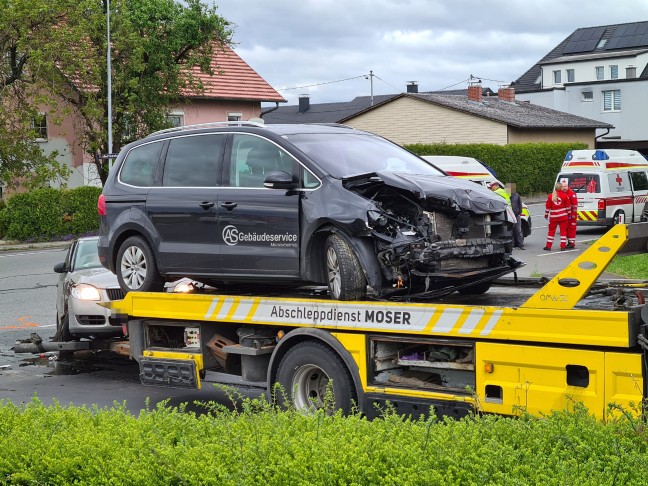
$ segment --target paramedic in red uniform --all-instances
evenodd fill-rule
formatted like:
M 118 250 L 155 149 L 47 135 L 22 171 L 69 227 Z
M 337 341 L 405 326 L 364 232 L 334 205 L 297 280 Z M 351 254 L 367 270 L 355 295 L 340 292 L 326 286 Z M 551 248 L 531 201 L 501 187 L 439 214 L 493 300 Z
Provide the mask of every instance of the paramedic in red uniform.
M 572 211 L 570 199 L 564 191 L 562 183 L 557 182 L 553 192 L 549 194 L 546 204 L 545 219 L 548 219 L 548 232 L 547 243 L 543 250 L 551 251 L 555 234 L 557 227 L 560 227 L 560 245 L 561 251 L 566 250 L 567 238 L 567 232 L 568 218 Z
M 569 198 L 572 210 L 568 218 L 567 232 L 567 243 L 566 248 L 573 249 L 575 248 L 576 240 L 577 220 L 578 210 L 578 198 L 576 193 L 569 187 L 568 182 L 565 178 L 562 182 L 562 190 Z

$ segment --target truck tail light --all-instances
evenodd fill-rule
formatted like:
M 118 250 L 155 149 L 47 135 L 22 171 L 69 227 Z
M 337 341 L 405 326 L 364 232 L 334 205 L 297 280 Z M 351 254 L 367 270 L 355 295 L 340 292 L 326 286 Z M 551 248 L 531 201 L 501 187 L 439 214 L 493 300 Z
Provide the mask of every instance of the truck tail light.
M 98 215 L 101 216 L 105 216 L 106 214 L 106 210 L 105 195 L 101 193 L 98 199 L 97 207 Z
M 598 202 L 598 210 L 603 210 L 603 212 L 606 208 L 606 203 L 605 199 L 599 199 Z

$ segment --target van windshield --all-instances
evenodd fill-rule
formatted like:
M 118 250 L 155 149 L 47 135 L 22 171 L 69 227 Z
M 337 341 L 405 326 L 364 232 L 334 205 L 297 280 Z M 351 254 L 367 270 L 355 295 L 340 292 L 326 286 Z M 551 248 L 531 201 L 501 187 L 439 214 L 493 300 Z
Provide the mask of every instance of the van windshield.
M 439 176 L 446 175 L 431 164 L 399 146 L 377 136 L 354 133 L 310 133 L 289 135 L 284 137 L 314 160 L 326 171 L 335 178 L 342 178 L 353 175 L 384 171 Z
M 558 181 L 562 183 L 567 182 L 569 187 L 577 194 L 594 193 L 600 193 L 601 191 L 600 179 L 598 174 L 573 173 L 571 174 L 560 174 L 558 177 Z

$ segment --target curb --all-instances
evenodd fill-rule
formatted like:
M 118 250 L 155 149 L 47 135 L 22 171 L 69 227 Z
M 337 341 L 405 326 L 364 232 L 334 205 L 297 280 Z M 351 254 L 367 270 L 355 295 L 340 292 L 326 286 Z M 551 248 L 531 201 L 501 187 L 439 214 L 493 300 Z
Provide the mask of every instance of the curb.
M 71 241 L 44 242 L 24 243 L 13 241 L 0 240 L 0 252 L 11 251 L 31 251 L 45 249 L 62 249 L 66 248 L 70 245 Z

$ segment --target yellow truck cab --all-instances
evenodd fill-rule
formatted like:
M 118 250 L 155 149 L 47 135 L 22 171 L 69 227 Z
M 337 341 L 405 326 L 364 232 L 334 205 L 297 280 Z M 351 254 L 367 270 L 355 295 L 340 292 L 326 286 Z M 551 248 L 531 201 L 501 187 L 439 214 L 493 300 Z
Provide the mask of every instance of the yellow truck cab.
M 477 159 L 471 157 L 457 156 L 448 156 L 430 155 L 421 157 L 431 163 L 451 176 L 472 181 L 486 187 L 489 182 L 496 180 L 503 188 L 505 186 L 486 165 Z M 522 232 L 524 237 L 528 237 L 531 233 L 532 224 L 530 214 L 527 206 L 523 203 L 522 220 Z
M 639 152 L 633 150 L 610 149 L 606 150 L 574 150 L 567 153 L 560 172 L 557 177 L 557 182 L 566 183 L 578 196 L 578 225 L 587 225 L 611 227 L 619 223 L 640 222 L 645 203 L 648 199 L 648 160 Z

